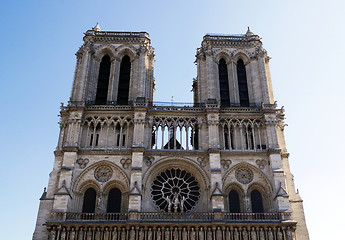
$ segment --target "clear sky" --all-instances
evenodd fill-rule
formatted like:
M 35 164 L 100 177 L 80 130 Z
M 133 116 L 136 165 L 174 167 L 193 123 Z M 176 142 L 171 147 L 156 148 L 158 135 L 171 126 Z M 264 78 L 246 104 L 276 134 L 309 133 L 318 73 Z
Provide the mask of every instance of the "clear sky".
M 65 1 L 14 1 L 1 2 L 0 73 L 0 99 L 2 103 L 0 126 L 1 139 L 0 168 L 1 192 L 0 205 L 1 215 L 0 219 L 1 239 L 31 239 L 36 220 L 40 196 L 47 185 L 54 158 L 53 152 L 57 143 L 59 129 L 58 118 L 60 102 L 67 102 L 70 94 L 76 60 L 74 55 L 82 43 L 83 33 L 99 22 L 102 30 L 119 31 L 148 31 L 156 54 L 155 72 L 156 84 L 156 100 L 169 101 L 173 95 L 175 101 L 192 101 L 191 86 L 193 77 L 196 77 L 195 50 L 199 47 L 205 33 L 219 33 L 238 34 L 245 33 L 248 26 L 260 36 L 271 59 L 270 64 L 275 98 L 280 106 L 286 106 L 286 136 L 291 168 L 295 178 L 295 183 L 303 199 L 308 229 L 312 240 L 343 238 L 344 201 L 345 197 L 344 179 L 345 161 L 343 151 L 345 147 L 344 113 L 345 67 L 344 25 L 345 21 L 345 1 L 298 0 L 280 1 L 275 0 L 267 1 L 234 1 L 230 0 L 218 1 L 191 0 L 187 1 L 106 1 Z

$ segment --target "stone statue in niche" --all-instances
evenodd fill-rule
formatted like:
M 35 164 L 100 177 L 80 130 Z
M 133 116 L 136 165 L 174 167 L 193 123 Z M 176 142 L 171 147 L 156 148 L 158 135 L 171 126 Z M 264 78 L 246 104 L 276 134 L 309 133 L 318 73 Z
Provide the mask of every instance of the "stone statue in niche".
M 201 227 L 199 231 L 199 240 L 204 240 L 204 234 L 203 227 Z
M 279 240 L 283 240 L 283 235 L 281 231 L 279 229 L 277 232 L 277 239 Z
M 244 227 L 242 231 L 242 236 L 243 240 L 248 240 L 248 233 L 246 229 Z
M 188 238 L 186 228 L 183 228 L 182 235 L 182 240 L 187 240 L 187 236 Z
M 212 240 L 213 238 L 212 229 L 210 228 L 208 228 L 207 233 L 207 240 Z
M 173 238 L 174 240 L 178 240 L 179 233 L 177 228 L 175 227 L 173 234 Z
M 143 240 L 145 236 L 145 233 L 143 228 L 140 228 L 139 235 L 139 240 Z
M 269 228 L 268 235 L 268 240 L 274 240 L 273 232 L 272 232 L 271 228 Z
M 222 239 L 222 229 L 221 231 L 220 227 L 217 227 L 216 235 L 217 239 Z
M 161 232 L 160 228 L 158 228 L 156 234 L 156 240 L 161 240 L 162 233 Z
M 152 240 L 152 231 L 150 227 L 147 234 L 147 240 Z
M 251 240 L 257 240 L 257 236 L 254 228 L 253 227 L 250 234 L 251 236 Z
M 166 228 L 165 233 L 165 240 L 170 240 L 170 233 L 169 228 Z
M 131 240 L 135 240 L 135 230 L 133 226 L 132 225 L 129 235 L 129 239 Z
M 231 240 L 231 233 L 229 229 L 230 228 L 226 228 L 225 237 L 226 240 Z
M 113 232 L 112 236 L 112 240 L 117 240 L 118 235 L 117 230 L 117 229 L 115 226 Z
M 265 239 L 265 234 L 262 228 L 260 228 L 260 231 L 259 236 L 260 234 L 260 239 Z
M 195 236 L 196 237 L 194 228 L 192 228 L 190 232 L 190 240 L 195 240 Z
M 234 235 L 234 240 L 239 240 L 239 234 L 237 230 L 237 228 L 235 228 Z

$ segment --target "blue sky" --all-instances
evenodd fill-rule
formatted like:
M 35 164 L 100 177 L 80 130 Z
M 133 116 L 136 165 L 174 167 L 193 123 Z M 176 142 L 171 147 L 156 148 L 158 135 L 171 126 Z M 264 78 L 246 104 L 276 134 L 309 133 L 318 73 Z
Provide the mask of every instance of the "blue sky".
M 342 217 L 345 213 L 343 205 L 345 197 L 343 171 L 345 163 L 342 151 L 344 147 L 344 101 L 345 79 L 344 62 L 345 48 L 343 42 L 345 38 L 344 23 L 345 1 L 337 1 L 253 1 L 92 1 L 77 1 L 3 1 L 1 11 L 0 98 L 2 105 L 0 130 L 1 134 L 0 143 L 2 147 L 0 174 L 2 189 L 0 225 L 3 239 L 31 239 L 35 224 L 40 196 L 47 185 L 54 158 L 53 152 L 57 142 L 59 128 L 57 124 L 60 102 L 67 102 L 70 94 L 75 66 L 75 53 L 82 43 L 83 33 L 99 22 L 102 30 L 123 31 L 147 31 L 150 35 L 156 55 L 155 71 L 156 85 L 155 99 L 159 101 L 169 101 L 173 95 L 175 101 L 192 101 L 191 86 L 193 77 L 196 77 L 195 50 L 199 47 L 205 33 L 225 33 L 232 34 L 245 33 L 248 26 L 260 36 L 271 59 L 270 64 L 275 98 L 280 106 L 286 106 L 286 135 L 291 167 L 296 185 L 304 201 L 304 206 L 311 239 L 338 239 L 342 231 Z

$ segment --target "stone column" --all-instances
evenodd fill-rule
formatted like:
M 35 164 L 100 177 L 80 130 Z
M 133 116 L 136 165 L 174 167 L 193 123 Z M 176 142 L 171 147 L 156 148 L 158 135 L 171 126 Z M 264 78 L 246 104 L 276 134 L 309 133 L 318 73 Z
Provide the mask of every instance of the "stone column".
M 134 212 L 141 211 L 141 203 L 142 197 L 141 193 L 142 189 L 141 190 L 142 184 L 142 170 L 144 147 L 144 139 L 146 114 L 147 108 L 136 108 L 134 111 L 134 130 L 133 134 L 132 157 L 131 181 L 131 187 L 129 195 L 129 211 Z
M 224 202 L 222 190 L 221 168 L 220 159 L 220 155 L 219 132 L 219 109 L 207 109 L 207 121 L 208 125 L 209 145 L 208 149 L 210 169 L 211 171 L 211 194 L 212 210 L 217 212 L 224 211 Z
M 215 76 L 214 72 L 215 64 L 213 59 L 212 52 L 211 50 L 207 51 L 206 52 L 206 61 L 207 73 L 208 91 L 208 99 L 215 99 L 215 87 L 213 86 L 216 86 L 215 81 Z
M 85 88 L 88 76 L 88 72 L 91 55 L 92 45 L 91 47 L 89 43 L 85 48 L 83 52 L 82 61 L 80 68 L 78 71 L 79 73 L 79 79 L 76 79 L 77 82 L 78 80 L 78 92 L 76 95 L 76 101 L 81 101 L 85 100 L 83 98 L 85 94 L 83 90 L 85 90 Z

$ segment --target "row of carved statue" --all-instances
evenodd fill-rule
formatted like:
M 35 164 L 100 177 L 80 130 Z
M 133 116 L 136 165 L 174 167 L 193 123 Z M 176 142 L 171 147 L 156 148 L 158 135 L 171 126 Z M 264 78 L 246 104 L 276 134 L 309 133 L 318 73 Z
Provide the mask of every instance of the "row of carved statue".
M 245 226 L 241 227 L 223 226 L 211 226 L 189 227 L 174 226 L 172 227 L 141 227 L 137 226 L 117 227 L 73 227 L 49 226 L 50 240 L 132 240 L 203 240 L 211 240 L 215 239 L 220 240 L 294 240 L 294 227 L 273 227 Z

